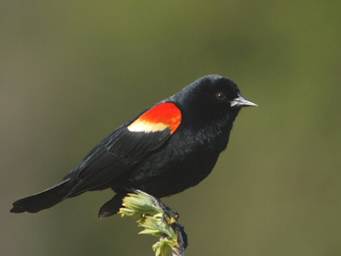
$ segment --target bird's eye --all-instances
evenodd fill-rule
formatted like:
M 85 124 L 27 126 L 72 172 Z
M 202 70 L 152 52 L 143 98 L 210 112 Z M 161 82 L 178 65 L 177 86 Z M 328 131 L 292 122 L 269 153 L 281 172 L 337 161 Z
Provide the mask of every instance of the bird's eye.
M 222 101 L 226 99 L 226 95 L 222 92 L 218 92 L 217 94 L 216 92 L 216 98 L 220 101 Z

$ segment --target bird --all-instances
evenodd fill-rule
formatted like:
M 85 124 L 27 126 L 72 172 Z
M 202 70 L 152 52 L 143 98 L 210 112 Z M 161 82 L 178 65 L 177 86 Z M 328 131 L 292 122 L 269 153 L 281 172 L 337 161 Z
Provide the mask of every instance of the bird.
M 108 217 L 117 213 L 122 205 L 123 198 L 132 191 L 141 190 L 157 198 L 161 198 L 179 193 L 198 184 L 210 174 L 216 163 L 221 152 L 225 150 L 228 144 L 231 130 L 234 122 L 238 114 L 243 107 L 249 107 L 257 105 L 243 97 L 236 83 L 230 79 L 221 75 L 211 74 L 202 77 L 191 83 L 175 94 L 153 105 L 132 119 L 120 126 L 107 136 L 84 157 L 77 166 L 70 171 L 60 182 L 44 191 L 18 200 L 13 203 L 10 213 L 35 213 L 53 206 L 68 198 L 73 198 L 86 192 L 110 189 L 116 194 L 101 206 L 98 213 L 99 217 Z

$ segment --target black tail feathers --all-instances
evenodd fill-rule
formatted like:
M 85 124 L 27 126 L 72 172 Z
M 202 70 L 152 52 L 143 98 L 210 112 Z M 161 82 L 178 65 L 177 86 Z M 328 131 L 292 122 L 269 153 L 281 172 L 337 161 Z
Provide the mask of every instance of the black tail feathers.
M 12 208 L 9 212 L 15 213 L 19 213 L 26 212 L 35 213 L 40 211 L 51 207 L 60 202 L 67 197 L 70 191 L 72 190 L 73 184 L 72 180 L 66 179 L 54 186 L 40 193 L 20 199 L 14 202 Z
M 104 204 L 100 209 L 98 215 L 99 218 L 107 217 L 111 216 L 117 213 L 122 206 L 122 202 L 123 198 L 127 195 L 124 193 L 118 193 L 111 199 Z

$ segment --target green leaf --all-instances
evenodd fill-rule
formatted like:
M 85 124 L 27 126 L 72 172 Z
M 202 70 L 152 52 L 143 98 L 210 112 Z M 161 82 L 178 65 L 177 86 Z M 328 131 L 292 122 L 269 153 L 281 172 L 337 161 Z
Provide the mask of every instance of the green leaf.
M 182 233 L 178 231 L 181 230 L 178 226 L 182 227 L 177 223 L 178 216 L 175 215 L 174 212 L 157 199 L 150 195 L 142 191 L 137 190 L 133 193 L 129 193 L 123 200 L 122 207 L 119 211 L 119 215 L 122 217 L 128 216 L 129 217 L 137 217 L 137 225 L 143 229 L 138 234 L 151 235 L 160 239 L 152 246 L 152 248 L 156 256 L 175 256 L 173 255 L 182 256 L 184 251 L 183 243 L 180 245 L 178 241 L 183 241 Z

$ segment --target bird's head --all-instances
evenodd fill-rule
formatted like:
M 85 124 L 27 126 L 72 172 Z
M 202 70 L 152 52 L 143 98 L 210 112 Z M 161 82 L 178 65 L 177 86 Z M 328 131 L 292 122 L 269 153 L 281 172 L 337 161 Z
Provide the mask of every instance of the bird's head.
M 198 79 L 173 96 L 174 99 L 179 105 L 183 111 L 184 116 L 190 117 L 190 122 L 197 125 L 208 124 L 212 122 L 227 122 L 232 123 L 242 107 L 257 106 L 256 104 L 246 99 L 242 96 L 238 87 L 233 81 L 220 75 L 207 75 Z

